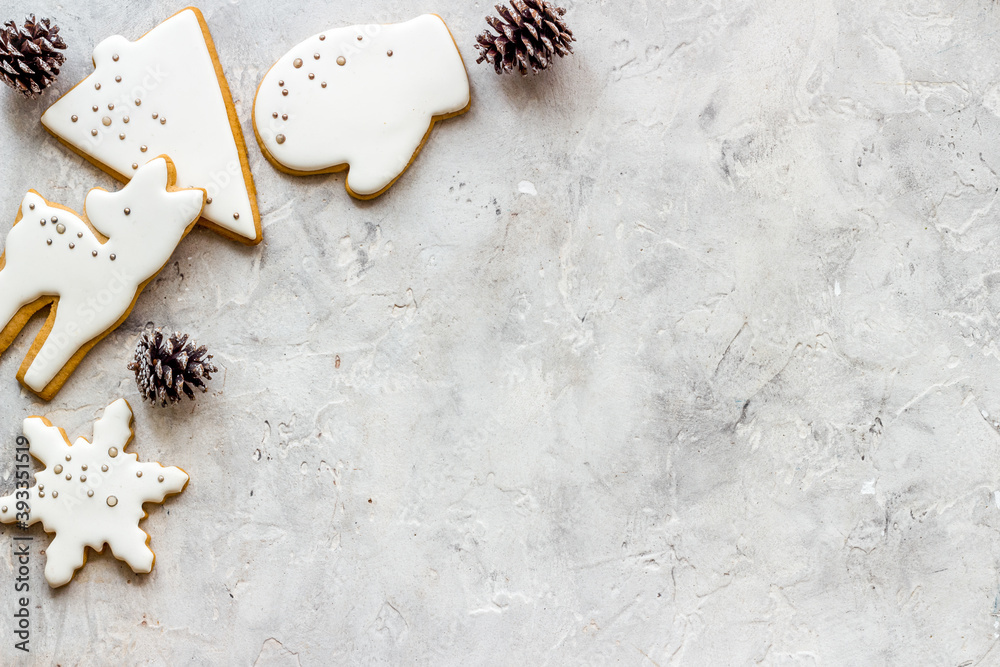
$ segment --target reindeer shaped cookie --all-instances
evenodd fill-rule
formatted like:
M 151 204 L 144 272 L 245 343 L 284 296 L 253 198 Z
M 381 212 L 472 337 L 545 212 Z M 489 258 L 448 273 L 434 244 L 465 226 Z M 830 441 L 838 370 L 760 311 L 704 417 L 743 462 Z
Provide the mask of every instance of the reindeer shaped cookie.
M 67 208 L 49 202 L 32 190 L 24 197 L 14 226 L 8 234 L 0 265 L 0 354 L 7 349 L 34 313 L 52 303 L 48 318 L 16 375 L 23 385 L 45 400 L 51 400 L 92 347 L 126 319 L 142 289 L 162 267 L 201 215 L 205 199 L 204 189 L 175 189 L 175 170 L 169 158 L 161 155 L 136 171 L 131 181 L 117 193 L 94 188 L 87 195 L 83 219 Z

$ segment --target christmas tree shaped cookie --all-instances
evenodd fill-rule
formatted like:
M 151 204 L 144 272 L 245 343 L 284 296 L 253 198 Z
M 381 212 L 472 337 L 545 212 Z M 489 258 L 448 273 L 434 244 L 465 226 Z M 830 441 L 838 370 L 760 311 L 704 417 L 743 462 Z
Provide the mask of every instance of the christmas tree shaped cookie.
M 469 82 L 463 60 L 444 21 L 436 15 L 424 15 L 402 24 L 354 26 L 325 31 L 295 46 L 274 64 L 259 86 L 254 104 L 254 131 L 265 155 L 281 170 L 295 174 L 328 173 L 350 168 L 345 184 L 352 196 L 370 200 L 386 191 L 414 159 L 428 138 L 434 122 L 464 113 L 470 106 Z
M 46 550 L 45 577 L 51 587 L 66 585 L 86 560 L 86 547 L 101 551 L 107 543 L 115 557 L 125 562 L 137 573 L 150 573 L 156 557 L 148 545 L 151 538 L 137 524 L 147 516 L 142 503 L 162 503 L 165 497 L 182 492 L 190 477 L 178 467 L 164 467 L 157 463 L 139 463 L 137 454 L 124 451 L 132 438 L 132 410 L 123 398 L 106 407 L 102 418 L 95 423 L 92 443 L 81 437 L 71 445 L 64 431 L 39 416 L 24 420 L 23 431 L 29 442 L 29 453 L 47 467 L 35 475 L 36 485 L 0 499 L 0 521 L 28 526 L 41 522 L 45 531 L 56 534 Z
M 7 349 L 34 313 L 52 303 L 48 318 L 20 368 L 17 379 L 46 401 L 53 398 L 88 351 L 127 317 L 145 284 L 164 266 L 176 247 L 200 217 L 206 192 L 200 189 L 176 189 L 174 168 L 168 157 L 162 156 L 139 168 L 130 182 L 117 193 L 95 188 L 88 193 L 84 217 L 48 201 L 32 190 L 24 197 L 13 228 L 8 234 L 0 261 L 0 353 Z
M 225 235 L 250 244 L 261 241 L 260 221 L 253 182 L 247 160 L 245 144 L 227 84 L 205 21 L 198 10 L 190 7 L 173 16 L 133 43 L 118 35 L 103 40 L 93 52 L 95 71 L 50 107 L 41 118 L 44 126 L 65 144 L 120 180 L 128 181 L 150 156 L 166 154 L 175 162 L 179 186 L 204 188 L 208 194 L 202 222 Z

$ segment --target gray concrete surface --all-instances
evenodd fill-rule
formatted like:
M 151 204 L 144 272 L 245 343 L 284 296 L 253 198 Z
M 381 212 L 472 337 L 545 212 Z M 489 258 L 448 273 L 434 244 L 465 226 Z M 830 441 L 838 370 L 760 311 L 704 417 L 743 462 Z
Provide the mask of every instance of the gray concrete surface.
M 986 0 L 855 3 L 818 0 L 566 1 L 578 53 L 541 77 L 503 79 L 475 63 L 474 38 L 492 5 L 481 2 L 350 2 L 234 0 L 203 3 L 248 137 L 252 96 L 267 67 L 292 45 L 325 26 L 404 20 L 430 10 L 445 17 L 461 46 L 474 87 L 472 112 L 440 125 L 416 163 L 388 194 L 370 203 L 350 200 L 339 175 L 296 179 L 273 170 L 251 140 L 250 155 L 265 227 L 263 245 L 247 249 L 200 229 L 186 239 L 125 324 L 94 350 L 54 402 L 43 406 L 13 380 L 29 339 L 24 335 L 0 363 L 1 492 L 12 488 L 13 445 L 22 417 L 42 413 L 74 435 L 87 435 L 102 406 L 123 395 L 137 408 L 135 451 L 190 472 L 191 485 L 144 521 L 158 557 L 153 574 L 139 577 L 108 555 L 92 557 L 70 586 L 49 592 L 34 559 L 32 657 L 41 664 L 812 665 L 996 665 L 1000 582 L 1000 265 L 997 198 L 1000 178 L 1000 7 Z M 113 187 L 112 179 L 58 145 L 37 122 L 54 91 L 35 103 L 0 94 L 0 226 L 9 225 L 27 187 L 77 208 L 90 186 Z M 200 401 L 165 411 L 141 406 L 124 366 L 139 333 L 150 322 L 191 332 L 212 349 L 224 371 Z M 115 31 L 134 38 L 183 6 L 165 2 L 60 3 L 6 3 L 4 17 L 34 12 L 56 17 L 70 46 L 61 91 L 88 74 L 91 47 Z M 0 531 L 0 660 L 13 662 L 10 534 Z

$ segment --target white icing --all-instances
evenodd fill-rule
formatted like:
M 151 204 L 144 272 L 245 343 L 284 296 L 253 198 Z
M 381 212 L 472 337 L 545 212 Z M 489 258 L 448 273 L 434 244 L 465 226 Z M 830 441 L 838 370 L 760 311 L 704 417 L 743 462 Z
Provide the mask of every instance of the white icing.
M 42 115 L 42 123 L 54 134 L 128 180 L 134 173 L 133 164 L 141 165 L 153 156 L 168 154 L 176 165 L 178 184 L 183 187 L 205 188 L 212 203 L 205 204 L 204 218 L 251 242 L 260 240 L 256 203 L 251 201 L 252 180 L 244 177 L 244 165 L 239 152 L 244 146 L 242 136 L 234 136 L 225 97 L 196 10 L 188 8 L 170 18 L 133 43 L 118 35 L 105 39 L 94 50 L 95 71 L 54 104 Z
M 53 588 L 69 583 L 76 570 L 84 565 L 86 546 L 101 551 L 106 543 L 117 558 L 124 561 L 137 573 L 151 572 L 155 557 L 147 545 L 149 537 L 137 524 L 146 516 L 142 506 L 146 502 L 161 503 L 167 495 L 180 493 L 188 483 L 189 475 L 179 468 L 161 466 L 158 462 L 140 463 L 137 454 L 124 452 L 131 438 L 132 411 L 125 399 L 119 399 L 105 409 L 102 418 L 95 423 L 93 443 L 81 437 L 71 446 L 63 431 L 40 417 L 30 417 L 24 421 L 23 431 L 29 442 L 29 452 L 47 467 L 35 474 L 36 485 L 28 489 L 28 516 L 19 518 L 16 493 L 0 499 L 0 522 L 11 523 L 22 521 L 26 526 L 41 522 L 45 531 L 55 534 L 46 551 L 45 578 Z
M 8 233 L 4 249 L 5 264 L 0 273 L 0 329 L 6 326 L 21 308 L 46 295 L 57 296 L 53 327 L 23 376 L 23 383 L 40 394 L 68 362 L 87 343 L 114 327 L 131 306 L 140 285 L 160 270 L 202 210 L 204 191 L 199 189 L 168 191 L 169 177 L 167 158 L 159 157 L 139 169 L 124 189 L 114 193 L 99 189 L 89 191 L 84 209 L 89 222 L 108 239 L 103 244 L 86 223 L 71 211 L 51 204 L 32 190 L 22 199 L 20 219 Z
M 260 85 L 254 104 L 255 133 L 271 157 L 284 168 L 300 172 L 319 172 L 348 164 L 347 188 L 354 194 L 370 197 L 389 186 L 407 166 L 426 135 L 434 117 L 458 113 L 469 105 L 470 93 L 467 72 L 447 26 L 439 16 L 424 15 L 402 24 L 354 26 L 326 31 L 301 42 L 275 63 Z

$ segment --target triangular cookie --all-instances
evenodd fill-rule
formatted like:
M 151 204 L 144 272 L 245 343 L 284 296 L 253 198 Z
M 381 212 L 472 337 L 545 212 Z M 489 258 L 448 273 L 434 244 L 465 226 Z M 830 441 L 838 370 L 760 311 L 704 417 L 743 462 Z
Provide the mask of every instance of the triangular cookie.
M 246 243 L 258 243 L 262 238 L 255 191 L 247 160 L 246 148 L 232 99 L 205 20 L 198 9 L 188 8 L 177 13 L 133 43 L 118 35 L 103 40 L 94 50 L 95 71 L 56 102 L 42 116 L 42 124 L 69 147 L 118 179 L 127 182 L 135 171 L 153 155 L 168 154 L 176 166 L 178 187 L 201 187 L 209 193 L 201 222 L 225 235 Z

